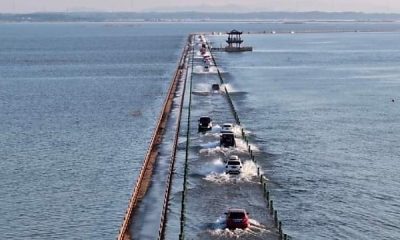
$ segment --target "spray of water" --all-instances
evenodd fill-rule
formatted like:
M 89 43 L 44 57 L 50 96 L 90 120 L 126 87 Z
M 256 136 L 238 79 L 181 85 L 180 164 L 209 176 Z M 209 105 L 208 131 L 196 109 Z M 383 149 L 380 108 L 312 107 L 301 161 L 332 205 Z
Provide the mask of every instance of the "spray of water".
M 213 66 L 209 66 L 209 70 L 207 71 L 204 70 L 204 66 L 198 65 L 199 66 L 194 66 L 193 73 L 196 74 L 216 74 L 218 73 L 217 68 L 218 67 Z M 220 71 L 222 74 L 221 70 Z
M 236 138 L 235 141 L 236 139 L 236 146 L 238 149 L 243 150 L 247 152 L 248 151 L 248 147 L 245 141 L 241 139 Z M 255 145 L 251 144 L 249 144 L 250 147 L 253 152 L 259 152 L 259 148 Z
M 232 129 L 236 137 L 240 137 L 242 133 L 242 128 L 238 125 L 234 125 L 233 129 Z
M 221 130 L 221 126 L 219 124 L 215 124 L 210 132 L 213 133 L 218 133 L 219 134 Z
M 222 84 L 221 87 L 224 91 L 224 88 L 226 88 L 229 93 L 231 93 L 236 92 L 236 88 L 235 90 L 232 85 L 228 83 L 224 83 L 226 84 Z
M 257 236 L 267 231 L 265 226 L 264 226 L 254 219 L 249 219 L 249 227 L 245 229 L 230 229 L 226 228 L 226 223 L 225 216 L 220 216 L 215 222 L 213 225 L 213 228 L 209 230 L 210 235 L 217 237 L 222 237 L 238 239 L 246 239 L 246 237 L 253 236 Z
M 204 177 L 205 180 L 208 181 L 218 184 L 230 183 L 247 182 L 253 181 L 256 179 L 258 166 L 253 162 L 249 160 L 243 162 L 243 166 L 242 170 L 240 174 L 233 174 L 235 175 L 225 173 L 225 165 L 218 165 L 218 168 L 215 168 Z M 212 169 L 207 169 L 210 170 Z
M 241 154 L 245 154 L 248 152 L 247 147 L 247 146 L 244 141 L 240 140 L 236 138 L 236 147 L 231 147 L 227 148 L 219 146 L 219 141 L 217 141 L 209 143 L 202 144 L 203 148 L 204 149 L 200 149 L 199 153 L 202 155 L 207 156 L 214 156 L 219 154 L 223 154 L 224 156 L 228 156 L 233 154 L 237 155 Z M 253 149 L 253 151 L 257 151 L 257 149 L 255 146 L 251 146 L 251 149 Z
M 208 161 L 199 168 L 194 169 L 193 171 L 197 174 L 203 176 L 205 176 L 211 173 L 221 173 L 223 172 L 225 167 L 223 162 L 221 159 L 217 158 L 218 159 L 213 159 L 212 161 Z
M 211 142 L 202 143 L 201 142 L 200 147 L 203 148 L 205 149 L 201 149 L 200 152 L 201 154 L 202 150 L 213 149 L 217 149 L 219 146 L 219 141 L 215 141 Z
M 201 154 L 199 155 L 208 156 L 213 156 L 218 155 L 218 154 L 223 152 L 223 149 L 221 147 L 217 146 L 216 147 L 210 148 L 200 149 L 199 153 Z

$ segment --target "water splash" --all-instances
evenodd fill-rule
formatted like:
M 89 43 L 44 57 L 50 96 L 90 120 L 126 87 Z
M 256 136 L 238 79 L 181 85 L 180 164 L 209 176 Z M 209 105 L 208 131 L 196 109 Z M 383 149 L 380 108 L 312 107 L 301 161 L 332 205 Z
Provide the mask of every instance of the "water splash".
M 201 149 L 199 151 L 200 154 L 206 156 L 210 156 L 223 154 L 224 156 L 228 156 L 233 154 L 237 155 L 242 154 L 248 154 L 248 146 L 244 140 L 240 138 L 235 138 L 236 143 L 236 147 L 231 147 L 227 148 L 219 146 L 219 136 L 218 129 L 214 129 L 214 132 L 209 132 L 203 135 L 202 137 L 203 139 L 200 144 Z M 259 148 L 255 145 L 251 144 L 249 144 L 250 147 L 253 152 L 259 152 Z M 239 134 L 241 132 L 238 127 L 238 129 L 234 129 L 235 133 Z
M 220 133 L 221 129 L 221 126 L 219 124 L 215 124 L 210 132 L 213 133 Z
M 222 126 L 218 124 L 214 124 L 212 130 L 206 133 L 205 135 L 207 135 L 211 133 L 218 137 L 219 139 L 221 132 Z M 235 137 L 240 138 L 242 135 L 242 129 L 240 125 L 236 125 L 232 123 L 233 125 L 233 126 L 232 130 L 235 136 Z M 245 133 L 247 134 L 250 132 L 246 130 Z M 230 123 L 228 122 L 225 122 L 222 124 L 226 123 Z
M 201 149 L 199 151 L 200 154 L 203 155 L 208 156 L 212 156 L 216 155 L 221 154 L 221 153 L 225 155 L 224 152 L 224 148 L 221 148 L 218 142 L 218 146 L 209 148 Z
M 214 66 L 209 66 L 209 70 L 208 71 L 204 71 L 204 66 L 198 65 L 196 66 L 194 66 L 193 73 L 196 74 L 217 74 L 218 72 L 218 68 Z M 223 73 L 224 71 L 223 72 L 220 68 L 220 73 Z
M 245 229 L 230 229 L 226 228 L 226 221 L 225 216 L 220 216 L 212 225 L 212 229 L 208 230 L 209 233 L 213 236 L 219 237 L 236 238 L 236 239 L 241 238 L 246 239 L 246 236 L 257 236 L 267 231 L 266 227 L 254 219 L 249 219 L 249 227 Z
M 248 161 L 244 161 L 242 171 L 240 175 L 239 176 L 240 179 L 244 181 L 249 181 L 253 180 L 257 175 L 258 177 L 258 165 L 252 161 L 250 160 L 246 160 Z M 260 170 L 260 174 L 262 174 L 261 169 Z
M 224 93 L 225 93 L 225 87 L 226 89 L 229 93 L 231 96 L 238 95 L 243 95 L 248 93 L 244 91 L 240 91 L 234 88 L 231 84 L 227 83 L 221 85 L 221 92 Z
M 210 149 L 217 149 L 219 146 L 220 142 L 218 141 L 215 141 L 211 142 L 201 143 L 200 146 L 201 148 Z M 201 149 L 200 152 L 201 154 L 201 151 L 204 149 Z
M 222 83 L 221 88 L 224 90 L 225 87 L 229 93 L 232 93 L 237 91 L 231 84 L 227 83 L 223 84 Z
M 245 141 L 242 139 L 235 138 L 236 142 L 236 147 L 242 151 L 243 151 L 243 150 L 247 152 L 248 151 L 248 147 Z M 258 147 L 256 145 L 249 143 L 249 145 L 252 151 L 254 152 L 258 152 L 260 151 Z
M 242 128 L 238 125 L 234 125 L 233 130 L 234 133 L 236 137 L 240 137 L 242 134 Z
M 254 181 L 256 176 L 258 176 L 257 170 L 258 172 L 258 167 L 255 163 L 250 160 L 248 160 L 243 162 L 243 167 L 241 173 L 237 175 L 234 175 L 225 173 L 225 165 L 219 165 L 219 168 L 216 168 L 207 175 L 204 178 L 204 180 L 219 184 L 227 183 L 248 182 Z
M 206 176 L 210 174 L 211 173 L 220 173 L 224 172 L 225 166 L 223 162 L 219 157 L 218 159 L 214 159 L 210 161 L 207 161 L 207 163 L 202 165 L 202 166 L 193 170 L 196 174 L 203 176 Z

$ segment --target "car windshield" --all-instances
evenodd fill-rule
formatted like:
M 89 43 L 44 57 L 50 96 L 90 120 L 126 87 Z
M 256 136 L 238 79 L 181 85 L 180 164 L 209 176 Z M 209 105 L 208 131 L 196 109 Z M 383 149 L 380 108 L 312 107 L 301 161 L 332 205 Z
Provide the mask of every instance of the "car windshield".
M 231 165 L 240 165 L 240 162 L 238 161 L 229 161 L 228 164 Z
M 231 128 L 233 126 L 229 124 L 225 124 L 225 125 L 222 126 L 226 128 Z
M 203 124 L 209 124 L 211 120 L 210 118 L 206 117 L 202 117 L 201 119 L 200 117 L 200 122 Z
M 228 132 L 229 133 L 226 133 L 222 134 L 222 137 L 227 138 L 232 138 L 235 136 L 233 134 Z
M 230 212 L 229 217 L 235 219 L 241 219 L 245 217 L 245 216 L 244 212 Z

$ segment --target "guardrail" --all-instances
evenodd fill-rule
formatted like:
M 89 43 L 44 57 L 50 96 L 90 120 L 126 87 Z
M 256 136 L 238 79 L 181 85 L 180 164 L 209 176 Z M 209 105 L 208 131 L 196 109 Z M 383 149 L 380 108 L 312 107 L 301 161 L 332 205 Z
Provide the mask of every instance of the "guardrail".
M 167 212 L 169 203 L 169 199 L 171 188 L 171 183 L 173 174 L 173 170 L 175 165 L 176 159 L 176 150 L 179 136 L 181 121 L 182 110 L 184 99 L 186 87 L 186 82 L 188 73 L 186 68 L 186 73 L 185 79 L 183 82 L 182 92 L 180 104 L 180 108 L 176 122 L 176 127 L 177 125 L 176 131 L 174 136 L 174 140 L 170 160 L 169 170 L 164 197 L 163 208 L 161 216 L 160 221 L 159 233 L 158 240 L 164 239 L 165 235 L 165 224 L 167 220 Z M 179 69 L 180 73 L 178 77 L 180 80 L 182 77 L 182 73 L 183 69 L 187 67 L 187 58 L 189 46 L 186 46 L 184 52 L 184 56 L 181 63 L 182 68 Z
M 263 188 L 263 196 L 266 202 L 267 206 L 267 210 L 270 214 L 273 219 L 276 228 L 278 229 L 279 239 L 283 240 L 291 239 L 288 235 L 283 232 L 282 226 L 282 222 L 278 220 L 278 212 L 274 209 L 273 200 L 270 199 L 270 193 L 267 187 L 267 183 L 268 179 L 264 175 L 260 173 L 260 167 L 257 167 L 257 175 Z M 232 113 L 234 117 L 237 124 L 241 126 L 240 121 L 239 116 L 236 110 L 231 97 L 225 85 L 224 87 L 225 95 L 230 107 Z M 250 145 L 249 142 L 248 136 L 246 135 L 243 127 L 241 127 L 242 138 L 246 143 L 247 149 L 249 154 L 252 161 L 256 163 L 256 160 Z M 221 75 L 214 57 L 208 43 L 207 48 L 209 49 L 211 57 L 213 60 L 214 64 L 217 68 L 218 75 L 220 80 L 221 84 L 224 84 L 224 81 Z
M 178 68 L 175 73 L 167 92 L 167 95 L 163 103 L 162 108 L 150 141 L 148 149 L 138 177 L 133 189 L 127 208 L 124 215 L 123 223 L 122 223 L 118 233 L 117 240 L 129 240 L 129 226 L 133 211 L 137 204 L 140 190 L 146 170 L 150 162 L 151 154 L 158 143 L 156 140 L 163 130 L 161 126 L 163 122 L 169 114 L 165 114 L 172 95 L 174 94 L 174 87 L 176 86 L 178 79 L 178 75 L 184 67 L 183 62 L 184 52 L 187 49 L 184 49 L 180 58 Z
M 187 187 L 188 164 L 189 151 L 190 133 L 190 122 L 191 112 L 192 90 L 192 74 L 194 66 L 194 61 L 193 63 L 194 55 L 194 49 L 192 49 L 191 64 L 191 69 L 190 82 L 189 93 L 188 114 L 187 121 L 186 142 L 185 152 L 184 173 L 183 186 L 181 202 L 181 206 L 180 227 L 179 240 L 184 240 L 185 215 L 185 211 L 186 207 L 185 206 Z M 193 45 L 194 41 L 193 39 L 195 35 L 190 35 L 191 42 Z

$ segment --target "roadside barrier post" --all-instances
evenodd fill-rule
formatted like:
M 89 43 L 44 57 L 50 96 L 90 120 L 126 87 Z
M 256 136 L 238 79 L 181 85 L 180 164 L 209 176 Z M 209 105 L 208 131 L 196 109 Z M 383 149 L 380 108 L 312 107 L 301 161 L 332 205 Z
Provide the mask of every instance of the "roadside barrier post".
M 270 200 L 270 213 L 272 216 L 273 212 L 273 200 Z
M 277 228 L 278 224 L 278 221 L 277 210 L 275 210 L 274 213 L 274 219 L 275 225 Z

